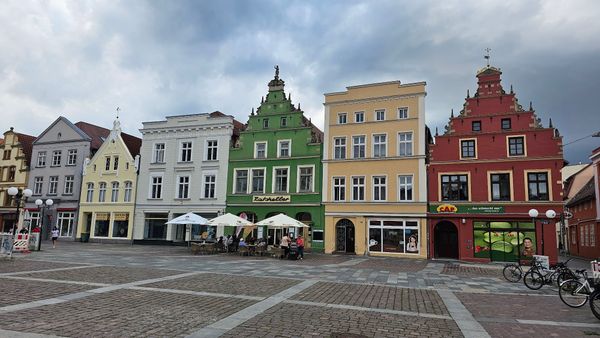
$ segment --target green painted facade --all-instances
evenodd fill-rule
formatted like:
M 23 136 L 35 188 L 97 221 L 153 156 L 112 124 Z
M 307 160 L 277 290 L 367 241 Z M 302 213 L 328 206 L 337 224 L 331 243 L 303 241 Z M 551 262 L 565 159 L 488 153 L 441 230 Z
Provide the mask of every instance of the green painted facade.
M 261 104 L 255 114 L 253 110 L 245 127 L 240 133 L 238 141 L 230 149 L 228 174 L 227 203 L 227 212 L 239 215 L 245 212 L 250 220 L 259 221 L 279 213 L 283 213 L 305 222 L 311 228 L 305 228 L 306 246 L 314 251 L 323 251 L 324 210 L 321 203 L 322 171 L 321 157 L 323 133 L 312 124 L 309 119 L 305 118 L 300 106 L 296 107 L 284 91 L 284 81 L 279 78 L 277 66 L 275 76 L 269 83 L 267 96 L 261 100 Z M 280 233 L 262 229 L 263 236 L 279 237 Z

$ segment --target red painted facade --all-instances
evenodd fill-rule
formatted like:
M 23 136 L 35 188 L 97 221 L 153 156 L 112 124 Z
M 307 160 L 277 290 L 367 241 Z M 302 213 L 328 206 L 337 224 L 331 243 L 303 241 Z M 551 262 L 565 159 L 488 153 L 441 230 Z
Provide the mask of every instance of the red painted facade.
M 546 128 L 542 126 L 531 105 L 528 110 L 523 109 L 512 90 L 506 93 L 501 84 L 501 70 L 488 66 L 477 72 L 478 86 L 475 95 L 466 97 L 463 109 L 457 116 L 452 116 L 443 135 L 436 135 L 434 144 L 430 145 L 430 162 L 428 166 L 429 227 L 430 257 L 437 258 L 444 257 L 483 262 L 493 260 L 517 260 L 532 253 L 549 255 L 551 261 L 557 261 L 556 222 L 559 216 L 549 220 L 545 214 L 547 210 L 554 210 L 558 216 L 563 212 L 561 177 L 560 170 L 563 166 L 562 139 L 552 125 Z M 538 209 L 539 215 L 534 222 L 528 214 L 529 209 Z M 443 208 L 439 205 L 448 205 L 456 207 Z

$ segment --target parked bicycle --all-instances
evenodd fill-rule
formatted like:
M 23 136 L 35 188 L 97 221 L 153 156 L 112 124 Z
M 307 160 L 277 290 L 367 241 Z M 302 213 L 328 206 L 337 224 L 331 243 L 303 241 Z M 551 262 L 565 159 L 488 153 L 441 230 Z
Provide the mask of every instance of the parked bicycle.
M 524 283 L 527 287 L 533 290 L 538 290 L 544 285 L 556 285 L 559 287 L 562 282 L 569 279 L 573 279 L 575 275 L 567 266 L 570 259 L 564 263 L 560 262 L 558 263 L 552 269 L 545 269 L 539 260 L 535 260 L 532 262 L 532 266 L 523 277 Z
M 571 279 L 563 281 L 560 285 L 559 290 L 559 297 L 568 307 L 579 308 L 586 304 L 594 289 L 593 285 L 589 281 L 587 273 L 585 269 L 581 270 L 576 270 L 577 279 Z

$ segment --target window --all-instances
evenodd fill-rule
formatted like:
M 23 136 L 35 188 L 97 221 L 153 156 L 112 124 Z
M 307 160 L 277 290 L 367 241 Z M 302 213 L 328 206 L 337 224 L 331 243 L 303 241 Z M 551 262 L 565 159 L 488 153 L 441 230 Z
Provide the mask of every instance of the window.
M 11 150 L 4 150 L 3 155 L 3 160 L 10 160 L 11 154 Z
M 511 197 L 510 188 L 510 174 L 506 173 L 502 173 L 500 174 L 491 174 L 490 178 L 491 184 L 491 197 L 492 201 L 510 201 Z
M 74 226 L 75 214 L 74 212 L 58 212 L 57 215 L 57 225 L 59 229 L 60 233 L 60 236 L 65 237 L 71 237 Z
M 281 117 L 280 120 L 280 126 L 282 127 L 286 127 L 288 126 L 288 122 L 287 117 Z
M 153 163 L 164 163 L 165 161 L 165 144 L 163 143 L 156 143 L 155 145 L 154 143 L 153 159 Z
M 589 224 L 589 230 L 590 242 L 590 246 L 595 247 L 595 224 Z
M 34 180 L 34 192 L 33 190 L 34 195 L 41 195 L 43 190 L 43 177 L 35 177 Z
M 86 202 L 90 203 L 93 202 L 94 187 L 94 183 L 87 183 L 87 189 Z
M 462 140 L 460 141 L 461 145 L 461 158 L 476 158 L 476 141 L 474 140 Z
M 192 158 L 192 142 L 187 141 L 185 142 L 181 142 L 180 147 L 180 162 L 191 162 Z
M 11 166 L 9 169 L 8 181 L 12 182 L 13 181 L 15 180 L 16 170 L 16 166 Z
M 252 169 L 252 193 L 264 193 L 265 174 L 265 170 L 263 169 Z
M 218 141 L 216 140 L 208 140 L 207 143 L 206 160 L 210 161 L 214 161 L 218 159 Z
M 71 166 L 76 165 L 77 157 L 77 150 L 75 149 L 70 149 L 72 150 L 68 150 L 68 152 L 67 165 Z
M 420 239 L 419 226 L 418 221 L 412 221 L 396 219 L 386 220 L 377 220 L 371 219 L 369 222 L 369 235 L 368 248 L 369 252 L 383 252 L 396 253 L 419 254 L 420 250 L 419 237 Z
M 333 177 L 333 200 L 336 201 L 345 201 L 345 177 Z
M 346 157 L 346 138 L 344 137 L 338 137 L 334 138 L 334 158 L 337 159 L 345 159 Z
M 289 157 L 290 155 L 290 145 L 291 141 L 289 140 L 279 140 L 278 143 L 278 157 Z
M 444 201 L 449 200 L 447 201 L 469 200 L 468 185 L 468 179 L 467 175 L 441 175 L 441 190 L 442 200 Z
M 264 118 L 263 121 L 263 128 L 265 129 L 269 128 L 269 120 L 268 118 Z
M 112 203 L 118 202 L 119 186 L 119 182 L 112 182 L 111 201 Z
M 373 157 L 386 157 L 387 153 L 386 147 L 387 143 L 387 135 L 383 134 L 379 134 L 377 135 L 373 135 Z
M 204 189 L 203 197 L 206 198 L 215 198 L 216 182 L 216 175 L 212 174 L 208 175 L 204 175 Z
M 413 177 L 410 175 L 402 175 L 398 176 L 398 200 L 401 201 L 412 201 L 413 199 Z
M 69 176 L 65 176 L 64 186 L 64 190 L 63 194 L 65 195 L 69 195 L 73 194 L 74 180 L 74 176 L 70 175 Z
M 472 121 L 472 131 L 478 132 L 481 131 L 481 121 Z
M 386 188 L 386 181 L 387 181 L 385 176 L 373 176 L 372 181 L 373 179 L 373 200 L 376 201 L 384 201 L 387 199 Z
M 105 157 L 105 170 L 108 171 L 110 170 L 110 166 L 111 160 L 110 156 L 106 156 L 108 157 Z
M 101 203 L 105 202 L 106 190 L 106 183 L 104 182 L 100 182 L 99 185 L 99 195 L 98 202 L 102 202 Z
M 58 150 L 59 151 L 53 151 L 52 158 L 52 166 L 60 166 L 61 162 L 62 151 Z
M 178 176 L 177 194 L 177 198 L 180 199 L 188 199 L 189 197 L 189 193 L 190 177 L 188 176 Z
M 41 226 L 40 217 L 40 213 L 38 212 L 30 212 L 30 228 L 33 229 L 37 227 Z
M 50 176 L 49 183 L 49 187 L 48 194 L 52 195 L 56 195 L 57 194 L 58 182 L 58 176 Z
M 413 143 L 412 145 L 413 137 L 412 132 L 401 132 L 399 133 L 398 134 L 398 156 L 412 156 L 413 154 L 413 149 L 412 151 Z
M 258 159 L 262 158 L 266 158 L 267 143 L 265 142 L 255 142 L 255 146 L 254 157 Z
M 95 217 L 94 232 L 94 237 L 108 237 L 109 232 L 110 220 L 110 214 L 108 213 L 96 213 Z
M 502 119 L 501 120 L 501 128 L 504 130 L 511 129 L 511 119 L 509 118 L 504 118 Z
M 401 107 L 399 108 L 398 109 L 398 118 L 401 119 L 407 119 L 408 117 L 408 107 Z
M 548 181 L 548 172 L 531 172 L 527 174 L 528 180 L 528 192 L 529 200 L 549 200 Z
M 40 151 L 39 153 L 38 151 L 37 162 L 37 166 L 40 167 L 44 167 L 46 164 L 46 152 L 44 151 Z
M 243 194 L 247 193 L 248 185 L 248 170 L 244 169 L 245 170 L 235 170 L 235 189 L 234 193 Z
M 508 140 L 509 152 L 509 156 L 521 156 L 525 154 L 524 143 L 524 137 L 520 136 L 522 137 L 509 137 Z
M 352 201 L 364 201 L 365 199 L 365 177 L 363 176 L 354 176 L 356 177 L 352 177 Z
M 275 186 L 273 191 L 274 193 L 287 192 L 288 190 L 288 169 L 286 168 L 274 168 L 274 174 Z
M 162 188 L 163 178 L 164 177 L 156 175 L 158 176 L 154 176 L 150 177 L 151 182 L 150 193 L 150 199 L 161 199 L 162 197 Z
M 313 187 L 313 167 L 299 167 L 298 172 L 299 170 L 299 184 L 298 191 L 301 192 L 312 192 L 314 188 Z
M 362 111 L 358 112 L 356 112 L 354 113 L 355 117 L 355 123 L 363 123 L 364 121 L 364 112 Z
M 376 110 L 375 113 L 375 117 L 376 121 L 384 121 L 385 119 L 385 110 Z
M 353 136 L 353 158 L 365 158 L 365 150 L 366 146 L 365 141 L 365 137 L 364 135 L 362 136 Z
M 132 198 L 132 183 L 131 181 L 127 181 L 125 182 L 124 197 L 124 202 L 131 202 Z
M 347 122 L 347 114 L 345 113 L 339 113 L 338 116 L 338 124 L 346 124 Z
M 118 156 L 114 156 L 113 161 L 113 170 L 117 171 L 118 170 L 119 162 L 119 158 Z
M 128 233 L 129 225 L 129 213 L 114 213 L 113 225 L 113 229 L 112 236 L 115 237 L 127 237 Z

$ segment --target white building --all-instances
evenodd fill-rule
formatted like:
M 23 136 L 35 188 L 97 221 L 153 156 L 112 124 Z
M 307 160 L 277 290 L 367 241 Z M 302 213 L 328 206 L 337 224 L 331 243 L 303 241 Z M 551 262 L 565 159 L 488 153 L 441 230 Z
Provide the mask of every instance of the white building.
M 166 222 L 188 212 L 193 212 L 209 219 L 215 217 L 225 210 L 226 204 L 227 169 L 230 143 L 237 138 L 241 124 L 232 117 L 218 112 L 211 113 L 171 116 L 162 121 L 143 122 L 142 134 L 141 161 L 139 175 L 133 238 L 137 240 L 178 242 L 186 240 L 186 230 L 184 225 L 167 225 Z M 191 233 L 198 235 L 198 228 Z

